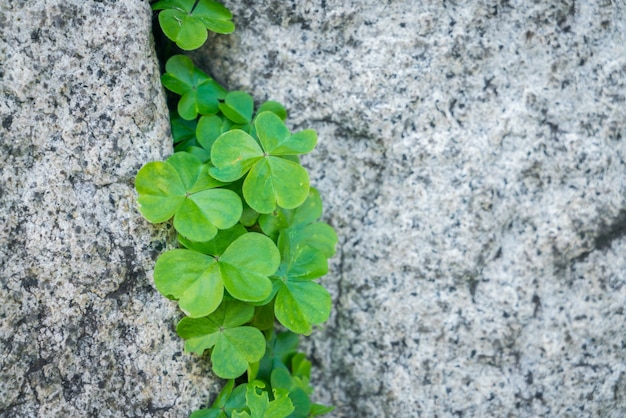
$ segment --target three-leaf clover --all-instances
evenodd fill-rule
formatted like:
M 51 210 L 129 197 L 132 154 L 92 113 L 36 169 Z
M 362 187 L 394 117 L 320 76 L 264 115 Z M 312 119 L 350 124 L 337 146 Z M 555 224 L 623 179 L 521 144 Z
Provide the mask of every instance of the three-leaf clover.
M 257 362 L 263 357 L 265 350 L 265 339 L 262 333 L 257 328 L 242 325 L 251 320 L 254 313 L 254 307 L 242 302 L 233 300 L 223 302 L 211 315 L 201 318 L 183 318 L 179 323 L 176 329 L 179 336 L 185 339 L 185 350 L 200 355 L 207 349 L 211 349 L 211 358 L 213 370 L 217 376 L 227 379 L 237 378 L 247 370 L 249 363 Z
M 219 256 L 213 256 L 186 249 L 175 249 L 162 254 L 157 260 L 154 272 L 154 280 L 157 288 L 165 297 L 179 300 L 179 306 L 186 315 L 193 318 L 203 317 L 215 311 L 223 300 L 225 288 L 235 299 L 247 302 L 259 302 L 264 300 L 271 294 L 272 286 L 269 276 L 276 272 L 280 262 L 280 254 L 273 241 L 261 234 L 255 233 L 247 233 L 236 238 Z
M 273 389 L 273 400 L 269 401 L 269 396 L 267 392 L 263 390 L 257 390 L 265 387 L 265 383 L 261 381 L 254 381 L 247 384 L 246 397 L 246 403 L 249 411 L 235 411 L 232 415 L 233 418 L 286 418 L 294 411 L 294 407 L 290 399 L 286 390 L 280 389 Z
M 328 270 L 328 263 L 324 254 L 308 245 L 294 245 L 282 232 L 278 241 L 282 261 L 277 273 L 272 279 L 276 293 L 275 306 L 275 315 L 279 322 L 288 329 L 296 333 L 308 335 L 312 332 L 312 325 L 324 322 L 329 318 L 331 306 L 331 298 L 329 292 L 320 285 L 311 281 L 326 274 Z
M 150 162 L 143 166 L 136 176 L 135 185 L 138 195 L 139 210 L 146 219 L 153 223 L 160 223 L 174 217 L 174 225 L 180 234 L 194 241 L 207 241 L 214 237 L 219 229 L 228 229 L 237 223 L 243 210 L 241 200 L 237 194 L 231 190 L 215 188 L 224 184 L 210 177 L 207 166 L 196 157 L 186 152 L 172 154 L 165 162 Z
M 183 55 L 174 55 L 166 63 L 166 73 L 160 78 L 165 87 L 173 92 L 182 96 L 177 106 L 178 113 L 184 120 L 192 120 L 196 118 L 198 114 L 206 115 L 218 113 L 219 109 L 219 100 L 226 96 L 226 90 L 206 74 L 194 66 L 190 58 Z
M 315 146 L 317 138 L 314 130 L 304 130 L 292 135 L 279 117 L 270 111 L 259 113 L 254 122 L 259 142 L 242 130 L 232 130 L 221 135 L 212 146 L 211 157 L 215 167 L 211 168 L 211 175 L 220 180 L 230 182 L 238 179 L 247 174 L 243 184 L 243 195 L 250 207 L 260 213 L 270 213 L 278 206 L 289 209 L 299 207 L 309 195 L 309 176 L 305 169 L 297 163 L 282 157 L 310 152 Z
M 152 5 L 152 10 L 162 10 L 159 14 L 159 22 L 166 36 L 173 41 L 183 50 L 191 50 L 196 49 L 203 45 L 207 38 L 207 29 L 218 33 L 225 34 L 233 32 L 234 26 L 231 20 L 233 16 L 228 9 L 221 4 L 210 0 L 161 0 Z

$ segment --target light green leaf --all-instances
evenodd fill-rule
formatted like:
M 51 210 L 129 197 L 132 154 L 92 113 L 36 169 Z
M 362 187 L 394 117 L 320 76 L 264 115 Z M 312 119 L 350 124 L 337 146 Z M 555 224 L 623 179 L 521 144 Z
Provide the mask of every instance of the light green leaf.
M 309 175 L 302 166 L 284 159 L 275 157 L 266 157 L 257 161 L 244 181 L 243 188 L 244 198 L 251 208 L 260 213 L 270 213 L 278 206 L 289 209 L 297 207 L 303 203 L 308 195 L 309 189 Z
M 241 201 L 235 192 L 225 189 L 211 189 L 198 192 L 191 195 L 183 203 L 177 212 L 174 221 L 174 225 L 179 233 L 193 241 L 206 241 L 212 239 L 216 234 L 218 229 L 226 229 L 235 225 L 241 216 L 242 212 L 242 205 Z
M 238 301 L 224 301 L 219 308 L 208 317 L 200 318 L 182 318 L 177 327 L 177 332 L 185 341 L 185 350 L 201 355 L 206 349 L 212 349 L 211 358 L 214 372 L 220 377 L 230 379 L 237 378 L 247 370 L 249 363 L 257 362 L 262 358 L 265 351 L 265 340 L 262 333 L 258 329 L 248 326 L 241 326 L 252 318 L 254 311 L 254 307 Z
M 328 264 L 327 259 L 323 253 L 308 245 L 295 245 L 289 239 L 289 230 L 284 230 L 279 234 L 278 245 L 281 255 L 282 263 L 280 267 L 279 275 L 281 271 L 290 281 L 301 281 L 312 280 L 324 276 L 328 271 Z
M 217 309 L 223 299 L 224 289 L 222 278 L 216 260 L 212 257 L 192 251 L 180 249 L 164 252 L 157 260 L 154 272 L 154 278 L 155 284 L 160 293 L 169 298 L 179 300 L 179 306 L 184 313 L 193 318 L 197 318 L 208 315 Z
M 276 317 L 281 324 L 293 332 L 306 335 L 310 334 L 312 330 L 312 325 L 323 323 L 327 320 L 330 314 L 331 304 L 331 297 L 327 290 L 320 285 L 316 283 L 308 281 L 288 281 L 282 283 L 280 288 L 276 296 L 275 307 L 275 311 Z
M 237 124 L 244 125 L 250 123 L 252 117 L 254 105 L 253 98 L 249 94 L 242 91 L 231 91 L 224 97 L 224 102 L 219 104 L 219 108 L 226 117 Z
M 219 180 L 229 182 L 234 181 L 242 177 L 257 161 L 263 157 L 264 153 L 256 141 L 250 135 L 243 131 L 236 129 L 222 134 L 214 143 L 211 150 L 212 162 L 215 167 L 210 170 L 211 175 Z
M 198 122 L 195 135 L 199 144 L 210 153 L 212 146 L 215 141 L 224 131 L 224 126 L 223 121 L 218 115 L 209 115 L 205 116 L 202 116 Z
M 325 223 L 318 222 L 309 225 L 289 228 L 281 231 L 281 234 L 287 236 L 292 247 L 307 245 L 321 252 L 325 257 L 329 258 L 333 256 L 336 250 L 336 247 L 338 240 L 336 233 L 332 227 Z
M 212 239 L 218 229 L 226 229 L 235 225 L 241 217 L 243 208 L 241 200 L 237 194 L 229 189 L 214 189 L 223 184 L 208 175 L 208 166 L 202 164 L 198 158 L 186 152 L 181 152 L 172 155 L 166 162 L 154 162 L 146 164 L 138 173 L 135 184 L 138 194 L 139 209 L 143 216 L 151 222 L 163 222 L 174 216 L 174 225 L 181 234 L 194 241 L 206 241 Z
M 222 271 L 225 285 L 231 295 L 237 299 L 249 302 L 258 302 L 264 300 L 272 290 L 272 283 L 267 277 L 275 273 L 280 263 L 280 254 L 274 243 L 269 238 L 257 233 L 248 233 L 236 239 L 226 250 L 220 258 L 220 264 Z
M 186 197 L 185 187 L 180 176 L 173 166 L 165 162 L 150 162 L 143 166 L 136 176 L 135 182 L 135 186 L 139 196 L 138 200 L 140 213 L 149 221 L 153 223 L 165 222 L 172 217 L 183 203 Z
M 155 284 L 158 290 L 167 297 L 179 300 L 179 306 L 190 318 L 197 318 L 208 315 L 215 311 L 223 299 L 225 287 L 234 298 L 248 302 L 260 302 L 267 298 L 272 290 L 272 283 L 268 277 L 276 271 L 280 262 L 280 255 L 275 245 L 269 238 L 257 233 L 247 233 L 240 236 L 229 245 L 220 257 L 216 258 L 193 251 L 182 249 L 168 251 L 160 256 L 157 260 L 154 273 Z
M 261 114 L 262 112 L 269 111 L 275 114 L 283 121 L 285 121 L 287 117 L 287 112 L 283 105 L 278 102 L 272 101 L 266 101 L 261 105 L 257 111 L 257 114 Z

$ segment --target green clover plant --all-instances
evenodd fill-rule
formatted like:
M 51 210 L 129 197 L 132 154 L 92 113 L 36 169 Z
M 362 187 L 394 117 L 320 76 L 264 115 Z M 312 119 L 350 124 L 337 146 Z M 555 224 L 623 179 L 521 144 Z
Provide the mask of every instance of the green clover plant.
M 152 9 L 161 11 L 158 18 L 162 29 L 166 36 L 173 41 L 183 50 L 195 50 L 204 44 L 207 38 L 207 30 L 223 34 L 234 32 L 234 25 L 231 20 L 233 16 L 228 9 L 221 4 L 210 0 L 160 0 L 152 5 Z
M 256 117 L 254 123 L 258 137 L 258 141 L 246 132 L 236 129 L 222 134 L 213 144 L 211 149 L 212 163 L 216 166 L 210 169 L 211 176 L 226 182 L 237 180 L 247 174 L 243 186 L 243 196 L 251 208 L 260 213 L 270 213 L 278 206 L 288 209 L 293 209 L 304 203 L 309 191 L 309 175 L 300 164 L 282 157 L 303 154 L 312 151 L 318 139 L 314 131 L 306 130 L 292 135 L 283 122 L 276 114 L 268 111 L 260 114 Z
M 229 380 L 212 405 L 191 413 L 192 418 L 302 418 L 326 414 L 334 408 L 311 402 L 310 363 L 298 349 L 298 334 L 308 335 L 330 317 L 331 295 L 317 280 L 328 272 L 328 259 L 334 255 L 338 239 L 331 226 L 318 220 L 322 215 L 322 201 L 299 157 L 314 150 L 318 136 L 312 129 L 292 133 L 286 124 L 287 112 L 280 103 L 268 101 L 255 108 L 253 97 L 244 92 L 226 90 L 183 55 L 173 55 L 167 61 L 161 83 L 173 94 L 170 101 L 172 144 L 175 152 L 165 161 L 149 162 L 140 169 L 135 180 L 139 211 L 151 223 L 172 221 L 181 247 L 164 252 L 158 257 L 154 270 L 154 283 L 160 293 L 176 302 L 184 315 L 175 329 L 184 342 L 185 351 L 209 356 L 214 374 Z M 159 15 L 159 21 L 166 36 L 184 50 L 196 49 L 206 41 L 207 29 L 227 34 L 234 29 L 229 11 L 219 3 L 206 0 L 159 0 L 151 6 Z M 287 331 L 276 331 L 278 323 Z

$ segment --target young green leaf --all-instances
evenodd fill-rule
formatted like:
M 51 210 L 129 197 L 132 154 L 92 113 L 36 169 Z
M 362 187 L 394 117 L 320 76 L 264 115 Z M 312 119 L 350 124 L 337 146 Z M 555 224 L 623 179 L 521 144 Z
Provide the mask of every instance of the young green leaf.
M 182 318 L 177 327 L 177 333 L 185 340 L 185 350 L 200 355 L 207 349 L 211 349 L 211 358 L 213 370 L 218 377 L 229 379 L 234 379 L 245 373 L 249 364 L 259 361 L 264 356 L 265 346 L 265 340 L 262 333 L 258 329 L 248 326 L 241 326 L 251 319 L 254 313 L 254 308 L 246 303 L 235 301 L 224 301 L 211 315 L 201 318 Z
M 160 78 L 164 86 L 175 93 L 181 95 L 181 99 L 178 103 L 177 108 L 180 117 L 186 120 L 194 120 L 198 114 L 206 115 L 218 113 L 219 109 L 219 99 L 223 99 L 226 95 L 226 91 L 220 85 L 207 75 L 193 65 L 192 60 L 183 55 L 174 55 L 166 63 L 166 73 Z
M 229 229 L 238 222 L 243 210 L 240 198 L 231 190 L 215 188 L 224 184 L 212 178 L 208 173 L 208 167 L 202 164 L 198 158 L 188 153 L 174 153 L 166 162 L 152 162 L 147 164 L 138 172 L 135 182 L 135 186 L 138 193 L 139 210 L 146 219 L 153 223 L 160 223 L 174 217 L 174 226 L 181 234 L 194 241 L 206 241 L 214 237 L 218 229 Z
M 275 245 L 269 238 L 257 233 L 246 233 L 233 241 L 221 255 L 214 257 L 189 250 L 179 249 L 169 251 L 161 255 L 157 260 L 154 272 L 155 285 L 160 292 L 167 297 L 179 300 L 179 306 L 188 317 L 197 318 L 213 313 L 223 300 L 225 288 L 233 298 L 248 302 L 261 302 L 272 292 L 272 284 L 268 277 L 276 271 L 280 261 L 280 255 Z
M 246 397 L 246 402 L 250 412 L 245 411 L 241 412 L 234 412 L 232 415 L 233 418 L 286 418 L 295 410 L 288 396 L 288 392 L 284 390 L 278 389 L 273 390 L 274 400 L 270 402 L 268 393 L 263 390 L 257 390 L 265 387 L 265 383 L 261 381 L 254 381 L 247 384 Z
M 183 50 L 191 50 L 196 49 L 203 45 L 207 38 L 207 29 L 222 34 L 231 33 L 235 28 L 231 21 L 232 15 L 229 10 L 219 3 L 208 0 L 161 0 L 152 5 L 152 10 L 162 10 L 159 14 L 159 22 L 166 36 L 173 41 Z
M 246 401 L 245 397 L 246 389 L 246 384 L 239 385 L 235 388 L 235 380 L 231 379 L 226 384 L 210 408 L 203 409 L 195 411 L 191 414 L 190 418 L 226 418 L 231 416 L 234 411 L 243 410 L 246 406 Z

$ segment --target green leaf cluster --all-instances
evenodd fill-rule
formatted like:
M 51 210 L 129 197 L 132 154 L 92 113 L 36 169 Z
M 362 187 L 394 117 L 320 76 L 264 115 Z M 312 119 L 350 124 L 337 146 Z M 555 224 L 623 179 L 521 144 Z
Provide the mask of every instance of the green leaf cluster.
M 318 135 L 312 130 L 293 132 L 286 125 L 287 112 L 280 103 L 268 101 L 255 108 L 253 97 L 242 91 L 228 91 L 182 54 L 168 58 L 161 81 L 170 94 L 171 128 L 175 153 L 165 161 L 149 162 L 140 169 L 135 180 L 139 211 L 151 223 L 172 221 L 181 247 L 167 251 L 158 257 L 154 271 L 155 287 L 166 297 L 176 301 L 184 315 L 175 328 L 190 353 L 210 356 L 213 373 L 229 381 L 211 407 L 194 412 L 191 417 L 240 417 L 269 418 L 317 416 L 330 412 L 333 408 L 311 403 L 310 364 L 303 354 L 297 352 L 298 334 L 307 335 L 330 317 L 331 295 L 317 280 L 328 272 L 328 259 L 334 255 L 338 239 L 332 227 L 318 220 L 322 215 L 322 201 L 318 191 L 311 187 L 308 172 L 300 163 L 300 156 L 314 150 Z M 208 30 L 229 34 L 234 28 L 229 11 L 220 4 L 209 0 L 159 0 L 151 6 L 159 13 L 159 21 L 165 34 L 183 50 L 196 49 L 205 42 Z M 274 327 L 281 324 L 287 330 L 277 334 Z M 247 383 L 234 384 L 243 380 L 247 374 Z
M 266 351 L 262 359 L 254 365 L 249 373 L 250 382 L 235 386 L 235 380 L 231 378 L 212 405 L 208 408 L 197 410 L 192 414 L 190 418 L 223 418 L 230 417 L 277 418 L 281 417 L 298 418 L 313 417 L 323 415 L 332 411 L 334 407 L 313 403 L 310 398 L 313 391 L 310 381 L 311 364 L 306 358 L 304 353 L 297 352 L 298 336 L 290 332 L 275 333 L 269 330 L 266 334 Z

